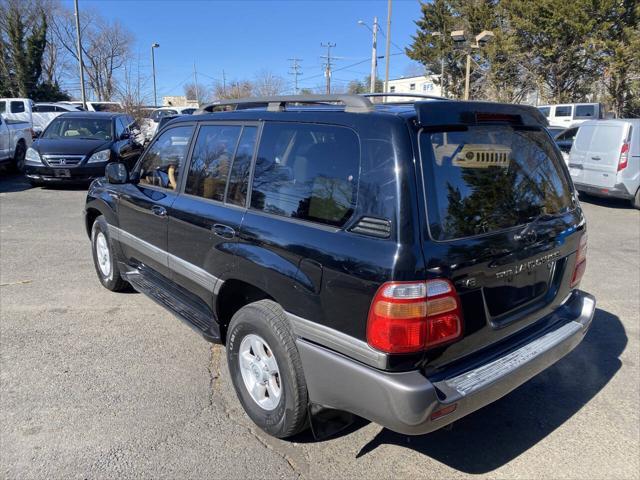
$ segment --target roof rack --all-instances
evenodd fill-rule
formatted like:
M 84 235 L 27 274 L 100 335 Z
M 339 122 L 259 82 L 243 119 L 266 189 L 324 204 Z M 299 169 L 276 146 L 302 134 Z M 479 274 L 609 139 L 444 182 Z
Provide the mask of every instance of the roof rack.
M 284 111 L 287 104 L 322 104 L 341 103 L 345 105 L 345 112 L 358 113 L 369 113 L 374 111 L 374 106 L 371 101 L 361 95 L 341 94 L 334 95 L 304 95 L 274 96 L 256 97 L 233 100 L 224 100 L 213 102 L 202 107 L 197 113 L 202 113 L 213 112 L 216 107 L 227 106 L 236 107 L 232 110 L 237 110 L 260 107 L 266 107 L 268 111 Z
M 401 97 L 420 98 L 438 100 L 442 101 L 453 100 L 451 99 L 439 96 L 422 94 L 417 94 L 397 92 L 389 92 L 387 93 L 366 93 L 360 94 L 360 96 L 367 97 Z

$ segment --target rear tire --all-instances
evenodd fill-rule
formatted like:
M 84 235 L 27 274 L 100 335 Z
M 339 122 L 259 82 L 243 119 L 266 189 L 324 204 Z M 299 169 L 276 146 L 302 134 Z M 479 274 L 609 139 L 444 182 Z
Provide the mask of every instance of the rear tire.
M 632 205 L 635 209 L 640 209 L 640 187 L 636 192 L 634 199 L 631 201 Z
M 226 351 L 230 374 L 237 396 L 246 412 L 253 422 L 268 434 L 278 438 L 290 437 L 302 431 L 307 426 L 307 389 L 301 362 L 294 338 L 283 310 L 278 304 L 270 300 L 261 300 L 242 307 L 233 317 L 228 330 Z
M 129 283 L 122 279 L 114 253 L 108 230 L 108 225 L 104 217 L 100 214 L 93 223 L 91 234 L 92 254 L 97 275 L 103 286 L 109 290 L 116 292 L 129 289 Z

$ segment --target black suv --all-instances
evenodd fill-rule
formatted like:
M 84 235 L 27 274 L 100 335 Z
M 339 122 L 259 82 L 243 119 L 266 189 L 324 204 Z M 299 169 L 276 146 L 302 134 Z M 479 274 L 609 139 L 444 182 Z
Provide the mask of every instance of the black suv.
M 178 118 L 165 125 L 131 171 L 122 164 L 109 164 L 104 179 L 95 180 L 88 193 L 85 214 L 97 274 L 104 287 L 116 291 L 132 286 L 180 317 L 208 340 L 225 344 L 229 369 L 238 397 L 253 422 L 272 435 L 287 438 L 329 412 L 351 412 L 406 435 L 431 432 L 505 395 L 568 353 L 581 342 L 592 320 L 596 299 L 577 289 L 586 265 L 586 224 L 561 154 L 545 129 L 546 119 L 533 107 L 492 103 L 421 99 L 414 103 L 374 103 L 360 95 L 258 98 L 210 105 L 197 115 Z

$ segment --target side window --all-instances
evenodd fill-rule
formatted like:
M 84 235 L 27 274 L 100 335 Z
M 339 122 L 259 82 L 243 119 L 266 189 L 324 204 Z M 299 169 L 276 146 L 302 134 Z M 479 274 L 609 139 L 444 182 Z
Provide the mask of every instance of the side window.
M 569 104 L 565 106 L 556 106 L 555 109 L 555 116 L 558 117 L 567 117 L 571 116 L 571 112 L 572 108 Z
M 0 101 L 0 113 L 5 113 L 6 111 L 6 101 Z
M 10 104 L 11 113 L 21 113 L 25 112 L 25 107 L 24 102 L 20 101 L 11 101 Z
M 219 201 L 223 201 L 228 176 L 232 159 L 242 127 L 238 126 L 205 125 L 200 128 L 195 146 L 192 154 L 190 167 L 185 188 L 185 193 Z
M 228 184 L 227 202 L 239 206 L 245 206 L 248 187 L 248 181 L 251 167 L 251 163 L 255 148 L 257 132 L 257 127 L 249 126 L 244 127 L 233 162 Z
M 575 117 L 578 118 L 595 118 L 595 106 L 593 105 L 578 105 L 575 109 Z
M 548 118 L 550 114 L 550 107 L 538 107 L 538 109 L 544 116 Z
M 57 111 L 57 107 L 50 105 L 35 105 L 32 110 L 34 112 L 46 113 L 51 112 Z
M 184 163 L 192 134 L 194 129 L 192 125 L 171 128 L 160 135 L 147 151 L 140 164 L 139 171 L 141 184 L 154 185 L 173 190 L 176 190 L 179 183 L 180 176 Z
M 578 131 L 578 127 L 574 128 L 568 129 L 556 138 L 557 141 L 570 140 L 574 140 L 575 137 Z
M 341 227 L 352 214 L 356 198 L 360 160 L 359 140 L 355 132 L 345 127 L 311 124 L 266 123 L 264 128 L 255 168 L 251 198 L 251 207 L 269 213 Z

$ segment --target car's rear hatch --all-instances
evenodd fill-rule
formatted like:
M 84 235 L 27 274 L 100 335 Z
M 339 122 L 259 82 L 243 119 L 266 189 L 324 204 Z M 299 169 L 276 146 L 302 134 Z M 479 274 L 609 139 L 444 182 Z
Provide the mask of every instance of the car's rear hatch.
M 431 352 L 429 365 L 434 368 L 468 355 L 498 342 L 532 324 L 555 309 L 568 294 L 575 254 L 582 231 L 581 217 L 563 161 L 544 127 L 544 120 L 534 108 L 476 102 L 431 102 L 418 105 L 418 141 L 421 160 L 418 172 L 424 187 L 427 219 L 424 237 L 423 249 L 430 276 L 450 278 L 460 295 L 464 317 L 464 338 L 449 346 Z

